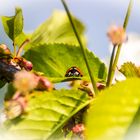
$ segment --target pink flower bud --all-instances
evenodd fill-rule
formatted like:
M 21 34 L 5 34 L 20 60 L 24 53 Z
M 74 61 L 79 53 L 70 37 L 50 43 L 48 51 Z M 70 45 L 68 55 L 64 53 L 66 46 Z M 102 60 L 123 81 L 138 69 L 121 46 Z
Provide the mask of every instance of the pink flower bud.
M 24 59 L 23 62 L 23 67 L 26 69 L 24 70 L 31 71 L 33 67 L 33 64 L 31 62 Z
M 125 31 L 123 27 L 118 27 L 114 25 L 110 27 L 107 33 L 107 35 L 112 43 L 113 45 L 117 45 L 121 44 L 127 40 L 127 36 Z
M 11 53 L 8 47 L 4 44 L 0 44 L 0 53 L 8 55 L 12 54 Z
M 72 132 L 76 134 L 81 133 L 85 130 L 84 124 L 77 124 L 72 128 Z
M 37 89 L 50 91 L 51 90 L 53 89 L 53 86 L 51 82 L 45 77 L 40 77 L 40 80 L 39 78 Z
M 99 90 L 101 90 L 105 88 L 105 84 L 101 83 L 97 83 L 96 85 Z

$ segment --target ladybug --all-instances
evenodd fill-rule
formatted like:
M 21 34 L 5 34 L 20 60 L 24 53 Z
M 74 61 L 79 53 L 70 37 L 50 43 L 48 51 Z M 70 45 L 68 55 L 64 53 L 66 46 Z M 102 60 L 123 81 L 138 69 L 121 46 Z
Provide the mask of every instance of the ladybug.
M 76 77 L 80 77 L 81 76 L 82 78 L 83 75 L 80 69 L 75 66 L 74 66 L 70 68 L 66 71 L 65 77 L 74 77 L 72 76 Z

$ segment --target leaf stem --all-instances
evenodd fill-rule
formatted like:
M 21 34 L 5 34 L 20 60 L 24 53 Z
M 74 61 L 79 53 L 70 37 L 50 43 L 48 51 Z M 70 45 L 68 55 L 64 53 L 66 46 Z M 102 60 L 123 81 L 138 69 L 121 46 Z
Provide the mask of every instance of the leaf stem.
M 29 42 L 31 40 L 27 39 L 21 44 L 21 45 L 18 50 L 16 54 L 16 57 L 19 57 L 20 56 L 23 49 Z
M 119 58 L 120 52 L 121 52 L 122 44 L 118 45 L 118 46 L 115 58 L 113 63 L 112 68 L 110 75 L 110 79 L 108 85 L 109 86 L 110 86 L 114 77 L 114 75 L 116 68 Z M 123 26 L 124 30 L 126 30 L 130 16 L 131 13 L 133 0 L 130 0 L 126 15 Z
M 86 64 L 87 68 L 90 78 L 90 79 L 92 83 L 92 85 L 94 89 L 95 94 L 99 93 L 98 92 L 96 85 L 96 83 L 94 79 L 94 77 L 92 73 L 92 71 L 89 64 L 87 56 L 85 49 L 85 47 L 84 47 L 80 38 L 77 30 L 74 24 L 71 14 L 65 1 L 66 0 L 61 0 L 62 3 L 64 7 L 70 22 L 76 37 L 79 44 L 81 48 L 82 53 Z

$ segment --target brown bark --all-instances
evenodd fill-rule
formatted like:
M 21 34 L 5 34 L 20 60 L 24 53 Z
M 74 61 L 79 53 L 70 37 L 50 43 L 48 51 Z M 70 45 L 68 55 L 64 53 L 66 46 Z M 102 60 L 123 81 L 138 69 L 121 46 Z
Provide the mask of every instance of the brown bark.
M 13 81 L 14 77 L 14 74 L 19 71 L 21 71 L 15 67 L 15 66 L 7 64 L 7 63 L 0 61 L 0 79 L 5 80 L 7 82 Z

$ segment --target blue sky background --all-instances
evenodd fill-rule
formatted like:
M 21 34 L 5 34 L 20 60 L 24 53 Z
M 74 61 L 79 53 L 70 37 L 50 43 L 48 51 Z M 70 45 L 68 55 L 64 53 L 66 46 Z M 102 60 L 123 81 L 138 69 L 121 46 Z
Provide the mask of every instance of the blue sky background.
M 109 42 L 107 37 L 106 36 L 106 32 L 109 26 L 109 25 L 114 24 L 122 25 L 125 15 L 129 1 L 130 0 L 66 0 L 72 13 L 77 17 L 85 24 L 86 28 L 86 33 L 88 40 L 88 47 L 98 56 L 102 59 L 106 58 L 109 54 Z M 24 30 L 27 32 L 31 32 L 35 29 L 44 21 L 50 16 L 55 9 L 62 9 L 63 11 L 63 7 L 60 0 L 0 0 L 0 16 L 3 15 L 9 16 L 14 15 L 16 6 L 20 6 L 23 10 L 24 18 Z M 132 13 L 127 31 L 140 34 L 140 13 L 139 9 L 140 5 L 140 1 L 138 0 L 134 0 L 134 4 Z M 0 25 L 0 42 L 3 43 L 9 44 L 10 42 L 4 32 L 3 31 L 1 23 Z

